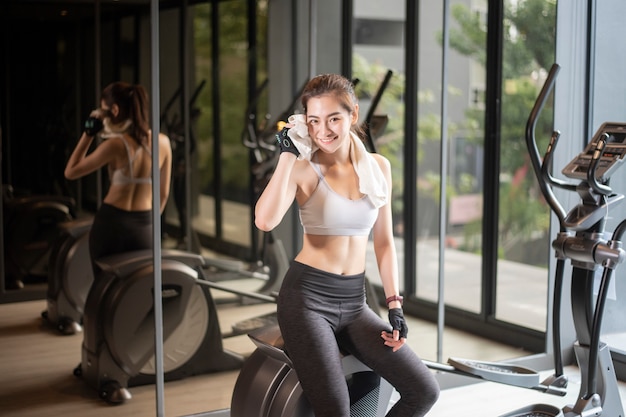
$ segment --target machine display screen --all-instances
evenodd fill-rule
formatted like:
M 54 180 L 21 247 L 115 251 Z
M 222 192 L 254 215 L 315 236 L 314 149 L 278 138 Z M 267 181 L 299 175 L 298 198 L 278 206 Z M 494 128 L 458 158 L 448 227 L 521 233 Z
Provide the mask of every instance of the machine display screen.
M 626 132 L 612 133 L 610 133 L 606 132 L 610 135 L 607 141 L 607 144 L 626 144 Z
M 585 179 L 590 168 L 592 159 L 597 147 L 600 138 L 607 134 L 606 144 L 603 154 L 597 164 L 596 177 L 604 181 L 607 180 L 610 175 L 623 161 L 626 157 L 626 123 L 605 123 L 598 129 L 593 137 L 581 154 L 574 158 L 561 172 L 570 178 Z

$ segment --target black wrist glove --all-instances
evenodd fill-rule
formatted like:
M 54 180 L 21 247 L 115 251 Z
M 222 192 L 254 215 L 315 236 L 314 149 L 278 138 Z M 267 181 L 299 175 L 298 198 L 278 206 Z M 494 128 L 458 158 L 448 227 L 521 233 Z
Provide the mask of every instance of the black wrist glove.
M 391 308 L 388 313 L 389 321 L 394 331 L 398 329 L 400 338 L 406 338 L 408 333 L 408 328 L 405 320 L 403 314 L 403 310 L 400 308 Z
M 101 119 L 92 116 L 87 119 L 84 124 L 84 129 L 85 133 L 89 136 L 94 136 L 103 129 L 103 123 Z
M 280 148 L 280 153 L 287 152 L 293 153 L 295 155 L 299 157 L 300 153 L 295 145 L 293 144 L 292 140 L 288 137 L 287 133 L 289 129 L 288 128 L 284 128 L 275 136 Z

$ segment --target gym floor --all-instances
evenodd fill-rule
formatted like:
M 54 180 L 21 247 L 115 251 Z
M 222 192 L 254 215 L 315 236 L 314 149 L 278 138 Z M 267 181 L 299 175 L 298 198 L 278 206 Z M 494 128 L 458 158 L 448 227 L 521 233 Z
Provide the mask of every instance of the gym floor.
M 0 412 L 5 417 L 21 416 L 54 417 L 60 416 L 121 417 L 156 416 L 156 394 L 154 385 L 131 387 L 132 399 L 123 405 L 111 406 L 99 399 L 96 392 L 73 374 L 73 369 L 80 363 L 82 335 L 63 336 L 43 321 L 40 313 L 46 309 L 45 300 L 0 305 Z M 574 403 L 580 386 L 580 380 L 577 368 L 570 365 L 567 369 L 570 381 L 567 397 L 557 397 L 530 390 L 486 382 L 443 390 L 440 399 L 428 416 L 434 417 L 463 416 L 481 417 L 497 416 L 530 404 L 543 403 L 560 407 Z M 238 372 L 230 371 L 216 374 L 206 374 L 166 383 L 164 391 L 165 415 L 181 417 L 229 408 L 232 392 Z M 528 354 L 517 349 L 478 338 L 470 334 L 446 329 L 445 346 L 463 345 L 469 358 L 491 360 L 505 360 Z M 229 294 L 213 291 L 218 307 L 218 314 L 222 332 L 227 333 L 235 323 L 273 311 L 275 306 L 271 304 L 242 305 Z M 436 327 L 430 323 L 409 319 L 409 343 L 424 359 L 436 358 Z M 254 344 L 244 335 L 224 338 L 224 348 L 245 356 L 254 351 Z M 626 398 L 626 383 L 619 382 L 622 401 Z M 234 285 L 248 287 L 245 280 L 237 280 Z M 443 351 L 443 357 L 448 358 L 449 352 Z

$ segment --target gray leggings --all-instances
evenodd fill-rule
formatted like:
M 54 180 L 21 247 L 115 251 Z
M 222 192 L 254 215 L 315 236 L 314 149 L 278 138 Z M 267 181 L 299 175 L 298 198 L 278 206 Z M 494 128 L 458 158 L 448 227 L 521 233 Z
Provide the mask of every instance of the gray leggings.
M 332 274 L 294 261 L 284 278 L 278 298 L 278 320 L 287 353 L 292 361 L 306 397 L 310 402 L 316 417 L 350 417 L 349 393 L 341 363 L 341 350 L 350 353 L 391 384 L 399 393 L 401 397 L 388 413 L 388 417 L 401 417 L 424 416 L 433 406 L 439 395 L 439 386 L 432 373 L 407 344 L 394 353 L 390 347 L 385 346 L 379 333 L 384 330 L 391 331 L 391 326 L 368 307 L 365 302 L 365 273 L 347 276 Z

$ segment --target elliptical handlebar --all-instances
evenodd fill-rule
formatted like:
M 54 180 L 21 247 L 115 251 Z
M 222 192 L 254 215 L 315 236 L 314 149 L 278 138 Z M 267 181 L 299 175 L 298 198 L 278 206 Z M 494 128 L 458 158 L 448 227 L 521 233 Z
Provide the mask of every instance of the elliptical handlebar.
M 609 186 L 602 184 L 597 180 L 596 176 L 596 172 L 601 159 L 604 154 L 609 137 L 608 133 L 604 132 L 598 140 L 597 144 L 592 157 L 589 168 L 587 172 L 587 181 L 594 191 L 599 194 L 605 196 L 611 195 L 613 192 Z
M 564 231 L 566 212 L 555 196 L 551 186 L 555 186 L 561 188 L 571 191 L 576 191 L 576 186 L 572 184 L 553 178 L 549 171 L 551 164 L 553 152 L 560 136 L 560 131 L 554 131 L 542 164 L 536 141 L 535 131 L 538 118 L 543 108 L 548 97 L 554 86 L 560 67 L 556 62 L 551 68 L 540 92 L 531 111 L 527 122 L 525 138 L 531 162 L 542 193 L 547 202 L 559 220 L 562 231 Z
M 386 73 L 374 97 L 373 98 L 365 119 L 364 128 L 366 134 L 364 139 L 365 139 L 367 148 L 371 152 L 377 153 L 377 149 L 374 138 L 372 134 L 371 123 L 376 110 L 389 83 L 394 73 L 389 69 Z M 353 86 L 357 85 L 360 79 L 356 78 L 353 81 Z
M 564 181 L 558 179 L 554 177 L 551 173 L 552 163 L 554 152 L 558 143 L 561 133 L 559 130 L 555 130 L 552 135 L 542 164 L 541 176 L 545 182 L 554 187 L 565 189 L 569 191 L 576 192 L 576 185 L 572 183 L 568 183 Z
M 246 109 L 245 115 L 244 126 L 241 137 L 243 145 L 248 148 L 255 150 L 259 148 L 258 136 L 255 128 L 254 121 L 256 121 L 256 106 L 263 91 L 269 86 L 269 78 L 266 78 L 260 86 L 256 89 L 254 96 Z

